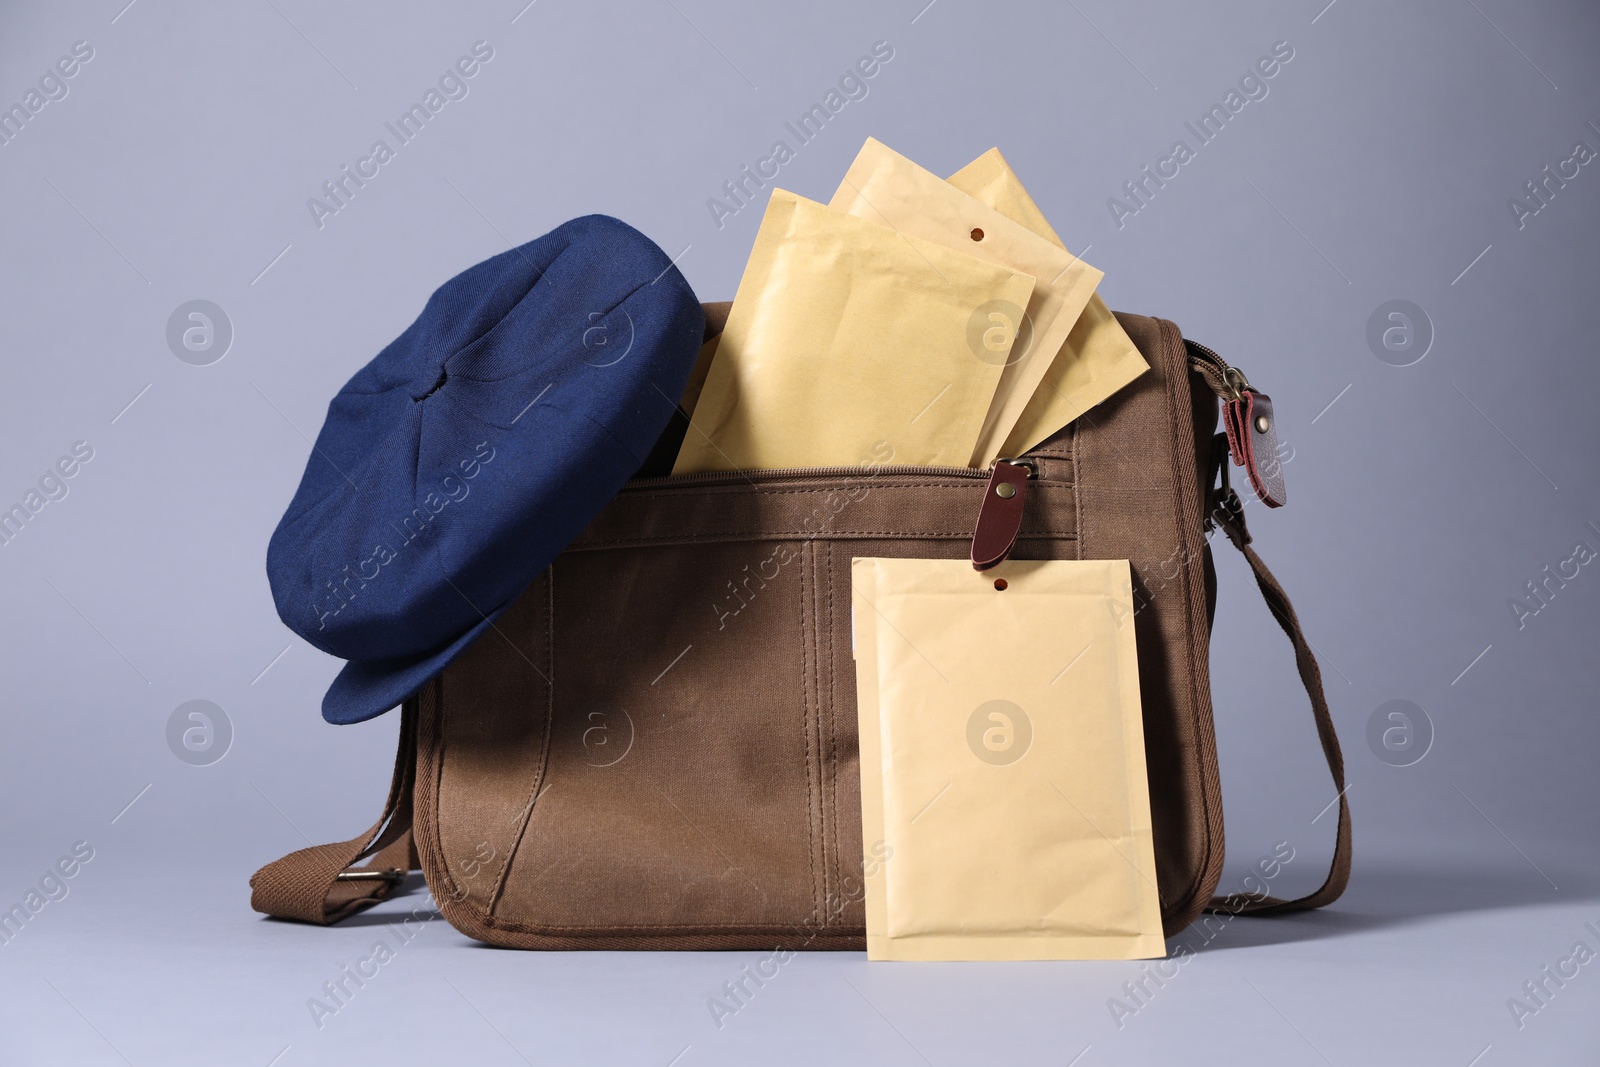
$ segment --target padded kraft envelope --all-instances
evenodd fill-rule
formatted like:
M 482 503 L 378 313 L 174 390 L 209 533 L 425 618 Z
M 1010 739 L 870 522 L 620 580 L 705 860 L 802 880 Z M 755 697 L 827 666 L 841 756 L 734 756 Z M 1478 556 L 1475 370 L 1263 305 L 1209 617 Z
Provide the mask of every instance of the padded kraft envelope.
M 1008 561 L 979 573 L 966 560 L 854 559 L 852 573 L 864 845 L 886 859 L 866 884 L 867 954 L 873 960 L 1132 959 L 1165 956 L 1146 776 L 1129 566 L 1126 561 Z
M 1059 429 L 1148 370 L 1148 364 L 1098 293 L 1092 295 L 1061 350 L 1003 446 L 1005 456 L 1020 456 Z M 998 149 L 993 148 L 950 177 L 947 182 L 1056 245 L 1066 248 Z
M 950 184 L 873 138 L 867 139 L 828 206 L 903 233 L 966 252 L 988 262 L 1025 271 L 1039 280 L 1027 306 L 990 312 L 1014 323 L 1019 313 L 1026 313 L 1027 328 L 1022 331 L 1023 344 L 997 357 L 1006 362 L 970 465 L 987 468 L 997 457 L 1021 454 L 1004 450 L 1007 442 L 1102 278 L 1102 273 L 1027 227 Z M 982 329 L 974 329 L 976 358 L 989 358 L 982 348 Z
M 1001 365 L 974 357 L 968 342 L 969 327 L 980 307 L 997 301 L 1026 306 L 1035 286 L 1035 277 L 856 219 L 782 189 L 774 190 L 697 402 L 673 473 L 859 464 L 889 447 L 897 464 L 967 466 L 1001 374 Z M 1000 339 L 1008 351 L 1014 332 Z

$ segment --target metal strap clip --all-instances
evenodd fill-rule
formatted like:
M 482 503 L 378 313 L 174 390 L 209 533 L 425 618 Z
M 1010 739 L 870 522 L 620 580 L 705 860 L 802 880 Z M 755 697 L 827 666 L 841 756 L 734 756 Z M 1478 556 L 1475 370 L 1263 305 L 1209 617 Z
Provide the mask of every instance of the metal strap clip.
M 336 877 L 336 881 L 343 881 L 347 882 L 377 880 L 383 881 L 393 886 L 397 886 L 405 881 L 406 872 L 398 868 L 358 868 L 341 871 Z

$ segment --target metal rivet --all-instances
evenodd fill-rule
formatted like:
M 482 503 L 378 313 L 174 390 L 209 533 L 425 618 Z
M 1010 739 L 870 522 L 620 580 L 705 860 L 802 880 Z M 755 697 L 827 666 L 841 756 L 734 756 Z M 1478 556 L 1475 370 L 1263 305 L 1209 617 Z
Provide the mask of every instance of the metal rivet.
M 1006 482 L 1002 482 L 996 488 L 996 495 L 1004 499 L 1008 499 L 1014 497 L 1016 493 L 1016 488 L 1012 483 Z
M 1255 430 L 1260 433 L 1266 433 L 1270 427 L 1270 423 L 1268 419 L 1265 415 L 1258 415 L 1254 421 Z
M 970 235 L 972 240 L 976 242 L 983 240 L 985 235 L 983 230 L 980 228 L 972 228 Z

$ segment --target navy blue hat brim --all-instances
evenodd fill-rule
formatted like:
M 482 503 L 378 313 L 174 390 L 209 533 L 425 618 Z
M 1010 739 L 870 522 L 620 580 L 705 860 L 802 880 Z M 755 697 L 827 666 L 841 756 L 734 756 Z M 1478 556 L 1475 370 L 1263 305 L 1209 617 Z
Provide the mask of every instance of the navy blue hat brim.
M 322 700 L 323 720 L 336 725 L 349 725 L 381 716 L 411 698 L 462 652 L 490 629 L 510 605 L 506 605 L 489 614 L 476 625 L 441 649 L 425 655 L 386 660 L 349 661 L 335 678 Z

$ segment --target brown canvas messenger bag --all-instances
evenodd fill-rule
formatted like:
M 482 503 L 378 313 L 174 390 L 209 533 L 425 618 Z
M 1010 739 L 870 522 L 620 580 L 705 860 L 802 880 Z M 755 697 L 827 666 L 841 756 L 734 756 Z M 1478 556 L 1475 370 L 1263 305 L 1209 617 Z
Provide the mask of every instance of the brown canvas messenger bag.
M 850 584 L 852 556 L 963 558 L 970 552 L 988 471 L 895 466 L 890 445 L 862 467 L 740 472 L 639 479 L 629 485 L 500 619 L 402 709 L 398 755 L 384 814 L 368 832 L 348 841 L 302 849 L 265 866 L 251 878 L 253 908 L 268 915 L 327 925 L 386 898 L 419 866 L 442 915 L 465 935 L 497 945 L 539 949 L 864 949 L 863 881 L 885 857 L 862 841 Z M 1321 906 L 1338 898 L 1348 879 L 1351 850 L 1343 764 L 1317 665 L 1285 593 L 1251 547 L 1240 499 L 1228 485 L 1226 435 L 1216 433 L 1220 400 L 1230 400 L 1228 434 L 1250 434 L 1236 412 L 1269 427 L 1270 400 L 1249 391 L 1242 375 L 1163 319 L 1117 315 L 1152 370 L 1018 460 L 1029 468 L 1016 559 L 1129 559 L 1135 580 L 1136 633 L 1159 896 L 1169 938 L 1208 910 L 1265 915 Z M 1245 557 L 1272 612 L 1290 640 L 1339 801 L 1335 853 L 1325 882 L 1293 901 L 1249 893 L 1216 897 L 1225 842 L 1207 660 L 1216 589 L 1207 533 L 1216 527 Z M 1283 499 L 1276 456 L 1248 467 L 1259 494 Z M 729 305 L 707 305 L 708 336 L 721 329 Z

